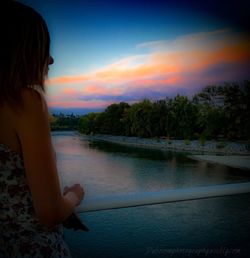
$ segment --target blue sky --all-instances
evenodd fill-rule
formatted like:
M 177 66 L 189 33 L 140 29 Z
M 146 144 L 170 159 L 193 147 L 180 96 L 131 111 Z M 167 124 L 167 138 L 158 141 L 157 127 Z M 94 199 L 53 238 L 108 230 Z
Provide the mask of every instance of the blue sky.
M 50 67 L 48 87 L 48 103 L 53 109 L 90 110 L 102 109 L 113 102 L 126 101 L 131 102 L 140 100 L 145 97 L 155 99 L 168 95 L 193 93 L 197 88 L 206 86 L 207 83 L 217 83 L 223 81 L 223 76 L 219 76 L 216 67 L 220 67 L 225 75 L 234 66 L 240 71 L 224 79 L 225 81 L 233 79 L 237 80 L 244 79 L 249 73 L 244 56 L 248 56 L 249 50 L 243 42 L 248 42 L 248 27 L 246 21 L 249 8 L 244 1 L 238 1 L 239 5 L 234 6 L 233 2 L 227 1 L 227 5 L 213 1 L 156 1 L 84 1 L 61 1 L 23 0 L 22 2 L 32 7 L 42 14 L 48 25 L 51 36 L 51 53 L 56 62 Z M 192 44 L 203 52 L 214 51 L 218 56 L 219 47 L 224 54 L 222 60 L 206 61 L 207 55 L 202 58 L 197 56 L 199 64 L 191 62 Z M 191 72 L 200 80 L 194 81 L 187 81 L 192 75 L 186 76 L 184 81 L 183 76 L 192 73 L 186 70 L 183 63 L 188 62 L 197 68 L 196 72 Z M 233 52 L 238 51 L 240 55 L 228 57 L 224 50 L 229 46 Z M 210 70 L 211 80 L 207 79 L 202 81 L 201 74 L 207 74 Z M 182 61 L 176 54 L 186 52 Z M 203 48 L 204 41 L 211 43 Z M 207 70 L 201 65 L 205 63 L 208 65 Z M 168 58 L 168 63 L 163 62 L 164 57 Z M 235 40 L 235 44 L 226 45 Z M 176 66 L 181 62 L 181 69 Z M 138 95 L 138 99 L 130 97 Z M 156 74 L 158 68 L 162 71 Z M 173 64 L 169 57 L 173 57 Z

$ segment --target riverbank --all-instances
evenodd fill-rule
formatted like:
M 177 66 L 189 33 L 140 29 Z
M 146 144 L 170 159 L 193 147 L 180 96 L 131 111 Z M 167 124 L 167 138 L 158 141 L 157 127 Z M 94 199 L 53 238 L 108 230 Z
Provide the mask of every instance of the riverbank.
M 111 142 L 113 143 L 126 145 L 138 147 L 159 149 L 164 150 L 168 150 L 189 152 L 195 154 L 207 154 L 228 155 L 250 155 L 250 151 L 248 148 L 246 143 L 232 142 L 228 142 L 206 141 L 203 146 L 198 140 L 189 141 L 181 140 L 177 140 L 155 139 L 132 137 L 121 136 L 105 135 L 97 134 L 95 135 L 82 135 L 82 137 L 86 137 L 91 140 L 95 140 Z
M 224 165 L 229 166 L 234 168 L 238 168 L 248 170 L 250 170 L 250 156 L 246 156 L 230 155 L 223 156 L 215 155 L 190 155 L 189 157 L 195 160 L 208 162 L 208 163 Z

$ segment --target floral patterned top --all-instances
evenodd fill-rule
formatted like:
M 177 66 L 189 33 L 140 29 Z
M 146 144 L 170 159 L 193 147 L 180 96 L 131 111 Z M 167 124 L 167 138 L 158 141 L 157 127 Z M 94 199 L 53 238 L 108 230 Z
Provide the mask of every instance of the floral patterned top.
M 35 212 L 32 203 L 32 198 L 25 174 L 23 159 L 21 155 L 15 152 L 5 145 L 0 143 L 0 258 L 38 257 L 55 258 L 71 257 L 69 249 L 63 238 L 63 230 L 62 225 L 60 225 L 50 228 L 41 225 L 35 215 Z

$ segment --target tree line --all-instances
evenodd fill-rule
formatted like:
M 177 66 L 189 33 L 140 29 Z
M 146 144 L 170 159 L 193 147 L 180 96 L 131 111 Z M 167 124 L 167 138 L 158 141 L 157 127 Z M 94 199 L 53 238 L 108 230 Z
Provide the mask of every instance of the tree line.
M 73 114 L 69 115 L 66 115 L 62 113 L 58 114 L 51 114 L 49 120 L 50 118 L 50 125 L 51 131 L 62 130 L 79 130 L 79 121 L 80 117 Z
M 122 102 L 108 106 L 103 113 L 90 113 L 79 118 L 78 130 L 82 133 L 87 134 L 104 134 L 145 137 L 166 137 L 170 139 L 185 139 L 190 140 L 195 139 L 206 140 L 213 139 L 246 140 L 250 140 L 250 81 L 245 81 L 240 83 L 226 83 L 222 85 L 210 85 L 204 88 L 190 99 L 188 97 L 179 95 L 173 98 L 168 98 L 156 101 L 151 101 L 147 99 L 130 105 L 126 102 Z

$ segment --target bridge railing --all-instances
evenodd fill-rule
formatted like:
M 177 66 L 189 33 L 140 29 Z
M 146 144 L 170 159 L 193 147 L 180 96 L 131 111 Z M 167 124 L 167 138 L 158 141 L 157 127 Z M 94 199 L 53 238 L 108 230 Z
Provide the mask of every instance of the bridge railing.
M 101 197 L 92 198 L 86 196 L 85 200 L 84 200 L 82 205 L 78 207 L 76 211 L 79 213 L 85 212 L 105 210 L 121 208 L 149 205 L 167 203 L 184 201 L 201 199 L 217 197 L 240 194 L 250 193 L 250 182 L 243 183 L 238 183 L 218 185 L 209 186 L 191 187 L 193 188 L 175 189 L 167 190 L 155 192 L 144 192 L 125 194 L 113 195 Z

